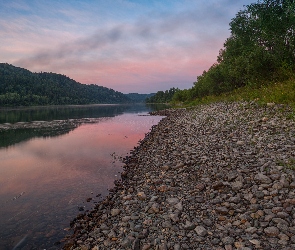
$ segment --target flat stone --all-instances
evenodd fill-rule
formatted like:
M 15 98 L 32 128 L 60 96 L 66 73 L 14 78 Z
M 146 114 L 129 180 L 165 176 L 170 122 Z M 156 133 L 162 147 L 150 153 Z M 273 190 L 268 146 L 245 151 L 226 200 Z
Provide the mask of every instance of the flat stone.
M 255 176 L 255 180 L 259 182 L 264 184 L 268 184 L 272 182 L 270 178 L 267 176 L 261 173 L 259 173 Z
M 245 232 L 252 234 L 254 234 L 257 230 L 257 228 L 255 227 L 250 227 L 246 229 Z
M 278 236 L 280 232 L 278 228 L 273 226 L 272 227 L 268 227 L 264 229 L 264 231 L 267 236 L 273 237 Z

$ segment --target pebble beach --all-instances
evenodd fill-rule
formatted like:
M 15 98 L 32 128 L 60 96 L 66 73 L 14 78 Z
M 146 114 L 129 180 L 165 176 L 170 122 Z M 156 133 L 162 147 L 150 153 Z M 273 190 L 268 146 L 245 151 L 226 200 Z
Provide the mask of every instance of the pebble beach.
M 65 240 L 64 249 L 78 250 L 123 249 L 142 250 L 153 249 L 162 250 L 197 249 L 228 250 L 277 249 L 288 250 L 295 249 L 295 112 L 286 106 L 270 103 L 261 106 L 254 102 L 235 102 L 203 105 L 187 109 L 170 109 L 151 114 L 165 116 L 145 137 L 125 160 L 120 180 L 116 181 L 108 196 L 89 213 L 78 215 L 71 223 L 73 234 Z

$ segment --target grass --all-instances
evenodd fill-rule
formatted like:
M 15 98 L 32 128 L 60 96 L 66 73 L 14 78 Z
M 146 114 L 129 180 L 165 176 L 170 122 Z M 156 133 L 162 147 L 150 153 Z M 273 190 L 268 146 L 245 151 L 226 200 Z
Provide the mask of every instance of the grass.
M 280 161 L 282 160 L 277 161 L 277 164 L 291 170 L 295 170 L 295 159 L 293 158 L 288 159 L 286 162 Z
M 293 108 L 294 112 L 290 115 L 289 119 L 295 119 L 295 78 L 289 80 L 281 82 L 270 83 L 259 87 L 246 86 L 235 90 L 231 92 L 221 94 L 217 96 L 215 95 L 207 96 L 203 98 L 194 100 L 195 101 L 188 102 L 183 105 L 187 107 L 194 106 L 201 104 L 207 104 L 217 102 L 221 102 L 228 101 L 226 102 L 241 101 L 255 101 L 261 105 L 265 105 L 268 103 L 285 104 L 289 105 Z

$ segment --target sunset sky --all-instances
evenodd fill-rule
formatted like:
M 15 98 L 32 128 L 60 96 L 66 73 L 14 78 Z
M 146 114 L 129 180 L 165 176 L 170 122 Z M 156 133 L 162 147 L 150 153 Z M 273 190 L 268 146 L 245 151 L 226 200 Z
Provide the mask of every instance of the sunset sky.
M 250 0 L 103 0 L 17 0 L 0 0 L 0 62 L 5 62 L 37 72 L 43 71 L 64 74 L 77 81 L 86 84 L 95 84 L 111 88 L 124 93 L 136 92 L 141 93 L 149 93 L 176 87 L 182 89 L 191 87 L 198 76 L 215 62 L 219 51 L 223 46 L 224 41 L 230 35 L 229 22 L 243 6 L 258 1 Z

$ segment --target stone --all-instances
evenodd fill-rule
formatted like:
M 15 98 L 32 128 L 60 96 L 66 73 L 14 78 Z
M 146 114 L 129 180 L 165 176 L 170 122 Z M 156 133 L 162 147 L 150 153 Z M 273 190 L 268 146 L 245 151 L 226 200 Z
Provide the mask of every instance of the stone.
M 116 216 L 120 214 L 121 212 L 121 210 L 119 209 L 112 209 L 111 211 L 111 215 L 114 216 Z
M 195 224 L 189 221 L 186 221 L 186 223 L 183 228 L 186 230 L 192 230 L 197 226 Z
M 272 182 L 270 178 L 265 175 L 261 173 L 259 173 L 255 176 L 255 180 L 259 182 L 264 184 L 268 184 Z
M 180 250 L 181 248 L 180 244 L 175 244 L 174 246 L 174 250 Z
M 254 234 L 257 230 L 257 228 L 255 227 L 250 227 L 246 229 L 245 232 L 252 234 Z
M 235 181 L 237 182 L 233 182 L 231 185 L 231 186 L 234 191 L 238 191 L 243 188 L 243 182 L 239 181 Z
M 204 219 L 203 222 L 205 225 L 209 227 L 213 225 L 213 222 L 209 219 Z
M 151 244 L 150 243 L 146 243 L 148 244 L 144 244 L 142 247 L 142 250 L 147 250 L 151 249 Z
M 160 209 L 160 205 L 157 203 L 153 203 L 149 211 L 151 213 L 159 213 Z
M 137 195 L 138 199 L 143 201 L 144 200 L 148 199 L 147 198 L 146 194 L 143 192 L 138 192 Z
M 166 201 L 169 205 L 174 205 L 178 203 L 179 201 L 179 199 L 174 197 L 172 198 L 167 198 Z
M 214 210 L 216 210 L 216 212 L 222 215 L 227 215 L 228 213 L 228 209 L 225 207 L 218 207 Z
M 202 191 L 204 190 L 206 186 L 204 186 L 206 185 L 202 183 L 198 183 L 195 187 L 197 190 Z
M 222 242 L 226 245 L 230 245 L 234 243 L 235 241 L 236 240 L 232 237 L 228 236 L 223 238 L 222 237 Z
M 215 190 L 217 190 L 224 187 L 224 186 L 223 182 L 220 181 L 212 184 L 212 188 Z
M 174 222 L 178 222 L 179 221 L 179 217 L 178 214 L 174 213 L 170 214 L 169 213 L 169 218 Z
M 255 239 L 250 239 L 249 242 L 256 246 L 257 248 L 261 248 L 260 247 L 261 242 L 259 240 Z
M 121 243 L 121 246 L 126 247 L 127 247 L 131 246 L 132 242 L 127 236 Z
M 183 209 L 183 207 L 182 202 L 180 202 L 174 205 L 174 207 L 180 211 L 184 210 Z
M 272 227 L 268 227 L 264 229 L 264 231 L 267 236 L 274 237 L 278 236 L 280 232 L 278 228 L 273 226 Z
M 200 226 L 196 226 L 194 230 L 195 230 L 195 231 L 198 235 L 203 237 L 207 235 L 208 232 L 207 231 L 204 227 Z

